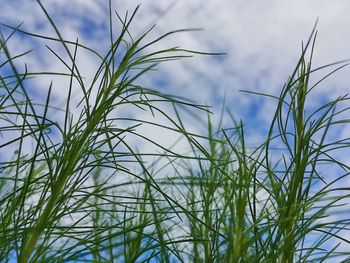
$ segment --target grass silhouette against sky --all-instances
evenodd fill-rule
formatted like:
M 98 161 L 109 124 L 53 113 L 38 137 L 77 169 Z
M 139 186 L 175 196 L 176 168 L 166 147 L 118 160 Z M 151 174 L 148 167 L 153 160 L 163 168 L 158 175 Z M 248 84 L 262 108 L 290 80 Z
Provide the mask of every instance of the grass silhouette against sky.
M 288 36 L 272 42 L 271 37 L 278 33 L 276 21 L 285 21 L 283 16 L 263 12 L 253 21 L 252 14 L 246 19 L 253 23 L 220 27 L 206 38 L 204 33 L 195 28 L 180 29 L 196 9 L 201 17 L 210 17 L 209 7 L 223 8 L 212 2 L 201 4 L 194 2 L 180 16 L 187 19 L 170 18 L 182 2 L 168 5 L 145 3 L 145 9 L 122 6 L 114 13 L 119 1 L 104 5 L 93 2 L 73 1 L 69 9 L 54 1 L 44 5 L 38 0 L 36 6 L 18 5 L 18 14 L 23 14 L 23 26 L 13 14 L 15 1 L 6 5 L 1 30 L 1 136 L 1 231 L 0 258 L 6 262 L 16 259 L 20 262 L 70 262 L 75 261 L 110 262 L 114 260 L 125 262 L 331 262 L 336 257 L 346 263 L 349 250 L 347 236 L 348 171 L 347 148 L 348 98 L 342 90 L 347 79 L 334 77 L 347 66 L 346 61 L 318 66 L 318 43 L 326 43 L 311 26 L 303 44 L 292 33 L 304 19 L 298 6 L 281 6 L 275 3 L 270 10 L 289 11 L 290 16 L 301 13 L 300 18 L 284 25 L 291 27 Z M 225 5 L 238 13 L 246 14 L 259 8 L 261 4 L 244 5 Z M 238 40 L 247 50 L 238 49 L 231 34 L 239 36 Z M 265 36 L 253 33 L 259 20 Z M 152 22 L 160 20 L 160 28 L 152 30 Z M 340 4 L 335 4 L 333 11 L 341 13 Z M 217 21 L 227 21 L 229 16 L 222 15 Z M 278 43 L 283 43 L 283 50 L 275 48 Z M 208 53 L 214 51 L 224 51 L 230 54 Z M 288 51 L 296 45 L 299 52 Z M 246 93 L 234 94 L 238 88 Z

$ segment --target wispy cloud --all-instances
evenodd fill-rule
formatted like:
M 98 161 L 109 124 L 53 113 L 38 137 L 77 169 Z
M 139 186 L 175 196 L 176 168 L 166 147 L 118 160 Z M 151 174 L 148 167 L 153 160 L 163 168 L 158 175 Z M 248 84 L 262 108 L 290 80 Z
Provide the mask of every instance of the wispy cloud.
M 275 1 L 232 1 L 228 0 L 188 1 L 154 1 L 146 0 L 141 2 L 141 8 L 131 28 L 136 35 L 143 32 L 155 23 L 158 24 L 149 37 L 159 36 L 169 31 L 184 28 L 201 28 L 205 30 L 199 32 L 183 33 L 164 39 L 160 45 L 168 47 L 180 45 L 184 48 L 212 52 L 227 52 L 225 57 L 211 57 L 197 56 L 193 59 L 179 61 L 162 65 L 157 73 L 151 74 L 144 80 L 146 84 L 164 91 L 194 99 L 199 102 L 214 106 L 217 112 L 226 91 L 227 105 L 235 115 L 247 122 L 270 119 L 269 112 L 273 111 L 273 103 L 265 100 L 258 100 L 238 92 L 239 88 L 269 93 L 277 94 L 295 65 L 301 52 L 301 41 L 307 39 L 317 18 L 319 31 L 314 60 L 315 65 L 321 65 L 350 57 L 349 41 L 350 33 L 346 28 L 350 21 L 347 11 L 350 6 L 349 1 L 291 1 L 287 2 Z M 78 38 L 80 43 L 87 43 L 101 51 L 108 49 L 108 1 L 87 1 L 83 0 L 63 1 L 53 0 L 43 2 L 63 34 L 64 38 L 74 41 Z M 23 28 L 53 37 L 54 32 L 37 4 L 33 1 L 16 0 L 3 3 L 2 22 L 17 25 L 23 21 Z M 36 51 L 30 56 L 28 61 L 35 69 L 42 68 L 49 70 L 64 69 L 61 63 L 53 58 L 42 44 L 38 45 L 23 37 L 16 37 L 16 45 L 10 45 L 19 49 L 36 47 Z M 318 96 L 324 98 L 347 92 L 349 80 L 348 68 L 344 70 L 320 86 Z M 98 60 L 92 56 L 85 55 L 79 62 L 83 73 L 88 78 L 96 67 Z M 122 14 L 135 8 L 139 1 L 119 1 L 112 1 L 114 10 Z M 64 99 L 65 89 L 57 88 L 55 95 Z M 121 27 L 116 18 L 114 24 L 116 32 Z M 53 42 L 50 47 L 55 47 Z

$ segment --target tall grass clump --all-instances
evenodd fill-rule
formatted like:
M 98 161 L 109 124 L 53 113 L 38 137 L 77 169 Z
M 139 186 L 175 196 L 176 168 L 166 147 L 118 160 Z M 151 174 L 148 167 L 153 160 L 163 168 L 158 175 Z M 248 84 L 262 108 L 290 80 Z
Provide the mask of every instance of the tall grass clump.
M 189 57 L 195 54 L 208 54 L 177 48 L 154 50 L 153 46 L 169 35 L 191 30 L 173 31 L 154 40 L 147 40 L 149 31 L 136 38 L 130 31 L 130 26 L 136 15 L 138 8 L 132 13 L 116 17 L 122 28 L 116 37 L 113 28 L 114 22 L 110 2 L 110 43 L 106 53 L 102 54 L 76 41 L 65 40 L 44 6 L 38 1 L 56 35 L 46 36 L 25 31 L 21 26 L 16 27 L 5 25 L 7 34 L 2 33 L 0 40 L 0 116 L 1 152 L 0 167 L 0 262 L 258 262 L 346 262 L 350 261 L 347 236 L 350 218 L 347 214 L 349 166 L 339 158 L 339 152 L 348 153 L 349 139 L 336 136 L 334 132 L 348 123 L 348 96 L 341 96 L 322 105 L 307 107 L 320 82 L 345 66 L 344 62 L 313 68 L 311 63 L 315 45 L 316 33 L 312 33 L 294 70 L 283 87 L 279 96 L 246 92 L 265 96 L 275 102 L 275 111 L 265 139 L 259 145 L 251 146 L 246 131 L 247 127 L 230 113 L 223 110 L 221 118 L 226 114 L 230 116 L 231 127 L 213 124 L 213 119 L 207 108 L 180 97 L 168 95 L 141 85 L 143 75 L 152 73 L 159 63 Z M 25 65 L 21 71 L 19 62 L 28 52 L 11 55 L 11 41 L 14 34 L 37 38 L 47 43 L 60 44 L 62 50 L 58 51 L 47 45 L 50 52 L 66 68 L 66 72 L 33 72 Z M 67 95 L 64 107 L 56 108 L 52 94 L 57 84 L 53 81 L 48 87 L 45 99 L 40 101 L 31 91 L 33 78 L 38 79 L 48 77 L 66 80 L 68 84 Z M 181 152 L 144 135 L 141 128 L 148 125 L 161 132 L 165 130 L 178 136 L 187 148 Z M 100 63 L 89 82 L 78 66 L 80 51 L 92 53 Z M 200 135 L 189 131 L 183 117 L 185 111 L 205 116 L 206 132 Z M 312 82 L 312 73 L 332 68 L 320 81 Z M 149 112 L 154 120 L 137 118 L 137 113 Z M 153 145 L 154 152 L 143 151 L 142 144 Z M 158 121 L 159 117 L 167 120 L 165 125 Z
M 63 39 L 60 32 L 42 4 L 38 1 L 49 22 L 56 33 L 56 38 L 32 34 L 21 29 L 10 27 L 13 31 L 7 39 L 3 37 L 1 41 L 1 48 L 5 59 L 1 66 L 11 73 L 1 77 L 2 132 L 7 140 L 0 145 L 4 149 L 15 149 L 13 158 L 3 158 L 1 166 L 2 172 L 1 211 L 1 258 L 7 260 L 17 258 L 19 262 L 72 260 L 91 256 L 96 261 L 125 257 L 126 261 L 132 262 L 142 255 L 146 254 L 152 244 L 152 240 L 145 231 L 153 225 L 153 219 L 144 213 L 151 199 L 150 187 L 172 206 L 177 206 L 176 202 L 161 189 L 146 168 L 139 152 L 129 144 L 127 134 L 158 146 L 169 155 L 179 156 L 139 133 L 136 128 L 143 124 L 143 120 L 121 117 L 113 114 L 126 105 L 142 110 L 146 110 L 169 117 L 168 113 L 161 110 L 157 105 L 166 103 L 179 104 L 188 107 L 201 108 L 184 100 L 168 96 L 156 91 L 141 87 L 135 82 L 147 72 L 153 70 L 158 63 L 190 56 L 192 52 L 175 48 L 164 49 L 147 53 L 146 50 L 166 36 L 178 32 L 171 32 L 151 42 L 144 42 L 147 32 L 134 40 L 130 33 L 129 27 L 138 9 L 129 16 L 118 17 L 123 26 L 120 33 L 115 39 L 111 30 L 111 43 L 107 54 L 103 56 L 77 42 L 71 42 Z M 60 43 L 65 53 L 66 61 L 59 53 L 48 47 L 55 57 L 65 65 L 69 73 L 30 72 L 26 67 L 22 74 L 14 61 L 25 54 L 11 56 L 7 44 L 11 41 L 10 37 L 15 32 Z M 35 75 L 58 75 L 69 78 L 70 85 L 68 90 L 63 123 L 49 119 L 52 85 L 48 89 L 46 99 L 41 105 L 33 102 L 27 86 L 27 79 Z M 101 62 L 91 83 L 86 83 L 77 65 L 77 54 L 81 48 L 94 53 Z M 124 193 L 129 184 L 145 184 L 135 194 Z M 72 105 L 73 101 L 72 95 L 75 88 L 81 89 L 81 99 L 78 105 Z M 183 133 L 174 122 L 174 126 L 163 127 L 177 133 Z M 31 143 L 35 146 L 33 152 L 28 153 L 23 145 Z M 82 110 L 76 116 L 72 116 L 72 110 L 75 106 Z M 130 168 L 130 163 L 138 163 L 139 169 Z M 118 124 L 129 120 L 128 125 Z M 157 217 L 156 222 L 161 222 L 163 218 Z M 125 177 L 129 177 L 131 181 L 125 182 Z M 146 122 L 157 126 L 156 122 Z
M 208 124 L 207 147 L 199 153 L 193 144 L 193 150 L 200 156 L 205 154 L 205 159 L 198 159 L 198 166 L 187 166 L 187 173 L 183 173 L 172 179 L 174 184 L 184 185 L 179 191 L 185 190 L 186 209 L 199 216 L 203 222 L 188 217 L 187 235 L 198 240 L 192 243 L 188 252 L 192 262 L 348 262 L 349 249 L 348 228 L 350 218 L 346 214 L 349 199 L 348 184 L 349 165 L 341 161 L 339 153 L 349 152 L 349 138 L 340 138 L 334 134 L 339 126 L 348 124 L 348 96 L 341 96 L 313 109 L 307 108 L 308 100 L 317 85 L 332 74 L 347 65 L 344 61 L 313 69 L 311 63 L 317 33 L 313 32 L 294 71 L 284 86 L 279 97 L 248 91 L 244 92 L 265 96 L 276 101 L 276 109 L 265 141 L 259 147 L 248 147 L 243 122 L 237 123 L 233 117 L 234 128 L 228 129 L 220 128 L 214 133 L 209 117 Z M 341 64 L 315 83 L 311 85 L 310 77 L 313 72 Z

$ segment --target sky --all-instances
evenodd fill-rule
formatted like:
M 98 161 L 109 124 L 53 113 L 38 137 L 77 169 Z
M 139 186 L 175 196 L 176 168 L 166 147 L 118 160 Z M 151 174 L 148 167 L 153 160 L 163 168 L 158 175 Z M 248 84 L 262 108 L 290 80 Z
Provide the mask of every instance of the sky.
M 225 56 L 215 57 L 201 56 L 162 65 L 156 74 L 149 74 L 146 83 L 163 91 L 193 99 L 197 102 L 213 106 L 213 111 L 218 112 L 225 96 L 227 106 L 237 119 L 241 119 L 248 125 L 265 127 L 271 118 L 274 107 L 273 101 L 238 92 L 241 90 L 249 90 L 277 95 L 296 64 L 301 52 L 302 41 L 307 40 L 317 19 L 319 20 L 317 26 L 318 34 L 313 65 L 318 66 L 345 59 L 350 57 L 349 39 L 350 33 L 347 27 L 350 21 L 347 11 L 350 7 L 350 2 L 345 0 L 325 1 L 319 0 L 299 1 L 250 1 L 210 0 L 206 1 L 194 0 L 127 1 L 115 0 L 112 8 L 122 15 L 127 11 L 132 12 L 137 5 L 141 4 L 138 14 L 132 25 L 132 31 L 137 36 L 155 24 L 155 29 L 150 33 L 150 38 L 178 29 L 198 28 L 202 31 L 177 34 L 162 41 L 161 47 L 180 46 L 184 48 L 207 52 L 226 52 Z M 74 41 L 78 38 L 80 42 L 102 51 L 108 47 L 108 1 L 76 0 L 48 0 L 43 3 L 66 39 Z M 23 22 L 22 28 L 29 31 L 54 36 L 53 31 L 40 8 L 33 0 L 18 0 L 10 1 L 2 0 L 2 9 L 1 22 L 13 25 Z M 15 52 L 34 48 L 35 52 L 25 58 L 33 68 L 57 69 L 61 67 L 60 62 L 51 55 L 43 44 L 19 35 L 11 45 Z M 310 107 L 313 102 L 348 93 L 349 69 L 346 68 L 320 85 L 316 95 L 319 100 L 310 100 Z M 93 70 L 96 66 L 96 59 L 90 56 L 81 56 L 81 67 L 86 76 L 92 75 Z M 65 98 L 65 90 L 56 88 L 54 94 L 58 100 Z M 35 90 L 39 94 L 45 94 L 47 84 Z M 328 70 L 320 72 L 319 76 L 326 74 Z M 119 25 L 116 18 L 115 27 L 116 31 Z M 56 46 L 51 42 L 51 48 Z
M 160 91 L 189 98 L 200 104 L 210 105 L 216 119 L 225 97 L 226 107 L 232 112 L 235 118 L 244 122 L 251 141 L 256 142 L 263 138 L 276 105 L 271 99 L 258 97 L 239 92 L 245 90 L 278 95 L 288 77 L 292 72 L 301 54 L 302 42 L 306 42 L 317 20 L 317 38 L 313 63 L 315 67 L 350 58 L 350 31 L 347 27 L 350 23 L 350 0 L 296 0 L 292 1 L 270 0 L 156 0 L 112 0 L 113 9 L 123 16 L 126 11 L 132 12 L 138 4 L 142 4 L 130 30 L 137 37 L 156 23 L 156 28 L 150 33 L 149 40 L 173 30 L 193 28 L 202 29 L 195 32 L 185 32 L 166 38 L 158 46 L 162 48 L 179 46 L 183 48 L 206 52 L 225 52 L 224 56 L 205 56 L 197 55 L 190 59 L 170 62 L 160 65 L 158 71 L 143 78 L 144 84 Z M 78 38 L 80 43 L 86 44 L 102 52 L 108 50 L 108 0 L 44 0 L 43 4 L 52 17 L 65 38 L 74 41 Z M 54 32 L 42 11 L 34 0 L 0 0 L 1 6 L 0 22 L 14 26 L 23 22 L 22 29 L 53 37 Z M 26 57 L 26 62 L 32 69 L 59 70 L 63 69 L 62 64 L 50 53 L 42 42 L 17 34 L 11 41 L 9 46 L 13 54 L 30 49 L 35 50 Z M 345 68 L 320 84 L 307 103 L 310 108 L 337 96 L 349 93 L 350 87 L 350 68 Z M 98 65 L 94 55 L 80 56 L 79 65 L 88 80 Z M 67 91 L 62 85 L 55 83 L 53 91 L 55 102 L 58 106 L 64 104 Z M 32 91 L 40 100 L 46 94 L 51 78 L 32 86 Z M 332 69 L 326 69 L 315 74 L 314 81 L 329 73 Z M 339 136 L 344 137 L 349 133 L 350 129 L 345 127 L 337 132 Z M 158 139 L 165 142 L 169 139 L 166 133 L 157 134 Z M 198 129 L 197 124 L 189 119 L 187 124 L 194 130 Z M 149 127 L 145 132 L 149 136 L 155 135 L 153 128 Z M 117 33 L 120 25 L 115 17 L 114 28 Z M 51 42 L 50 47 L 59 49 L 57 45 Z M 227 119 L 226 125 L 231 125 Z

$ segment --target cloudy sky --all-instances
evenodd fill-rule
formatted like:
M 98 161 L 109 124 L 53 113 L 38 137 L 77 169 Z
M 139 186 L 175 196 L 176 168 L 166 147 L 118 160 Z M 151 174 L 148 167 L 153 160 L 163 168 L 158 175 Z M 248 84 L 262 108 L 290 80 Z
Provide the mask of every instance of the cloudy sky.
M 148 75 L 143 80 L 145 85 L 162 91 L 192 99 L 199 103 L 213 106 L 212 111 L 219 112 L 225 95 L 227 108 L 239 119 L 246 123 L 248 132 L 253 140 L 263 136 L 274 109 L 275 104 L 271 100 L 242 93 L 238 90 L 247 90 L 278 95 L 288 77 L 292 72 L 301 53 L 302 42 L 307 40 L 318 18 L 318 32 L 314 58 L 314 67 L 350 58 L 350 15 L 350 0 L 295 0 L 291 1 L 271 0 L 156 0 L 112 0 L 113 9 L 123 16 L 126 11 L 132 12 L 139 3 L 141 6 L 130 30 L 135 36 L 139 36 L 153 25 L 157 25 L 149 36 L 149 40 L 173 30 L 191 28 L 202 28 L 200 31 L 177 34 L 162 41 L 158 46 L 164 48 L 176 46 L 206 52 L 226 52 L 225 56 L 214 57 L 197 55 L 193 58 L 162 64 L 157 72 Z M 92 47 L 102 52 L 107 50 L 109 45 L 108 24 L 108 0 L 44 0 L 43 3 L 59 28 L 64 38 L 73 41 L 79 38 L 79 42 Z M 23 22 L 21 29 L 48 36 L 56 36 L 43 12 L 34 0 L 0 0 L 1 4 L 0 22 L 16 26 Z M 46 49 L 45 44 L 59 51 L 58 45 L 52 42 L 43 42 L 16 33 L 9 44 L 12 53 L 16 54 L 31 49 L 35 50 L 24 59 L 32 70 L 63 70 L 63 65 Z M 319 102 L 323 102 L 340 95 L 350 93 L 350 68 L 345 68 L 322 83 L 314 93 L 307 106 L 312 107 Z M 79 56 L 79 65 L 86 79 L 93 75 L 98 63 L 94 55 Z M 55 83 L 53 93 L 57 105 L 63 105 L 66 98 L 67 90 Z M 45 97 L 50 79 L 32 86 L 32 92 L 40 99 Z M 315 82 L 333 69 L 319 71 L 314 77 Z M 115 33 L 121 28 L 116 16 L 114 22 Z M 344 137 L 350 130 L 346 128 L 337 133 Z M 1 26 L 5 35 L 9 32 Z M 148 134 L 152 134 L 153 130 L 149 129 Z
M 350 32 L 347 27 L 350 22 L 348 14 L 350 2 L 346 0 L 324 1 L 326 0 L 290 1 L 266 0 L 267 1 L 218 0 L 161 0 L 157 1 L 147 0 L 112 0 L 113 9 L 123 17 L 127 11 L 131 13 L 138 4 L 142 4 L 131 26 L 131 31 L 135 37 L 139 36 L 156 23 L 155 29 L 149 34 L 149 40 L 173 30 L 199 27 L 200 31 L 177 34 L 160 42 L 158 46 L 162 48 L 177 46 L 187 49 L 208 52 L 226 52 L 224 56 L 214 57 L 197 55 L 193 58 L 163 64 L 159 66 L 157 72 L 148 74 L 143 80 L 143 84 L 161 91 L 186 97 L 199 103 L 213 106 L 212 111 L 219 112 L 225 95 L 227 108 L 231 111 L 237 120 L 243 120 L 253 141 L 264 135 L 275 106 L 273 100 L 242 93 L 238 90 L 247 90 L 278 95 L 283 85 L 293 70 L 301 53 L 302 42 L 307 40 L 317 19 L 318 34 L 313 63 L 315 67 L 345 59 L 350 58 Z M 108 0 L 48 0 L 42 1 L 66 40 L 78 41 L 103 53 L 108 49 L 109 44 L 108 17 Z M 33 0 L 2 0 L 1 22 L 15 26 L 23 22 L 21 26 L 23 30 L 48 36 L 55 36 L 55 33 L 38 4 Z M 49 52 L 45 44 L 59 52 L 60 46 L 54 42 L 40 41 L 17 33 L 8 44 L 13 54 L 34 49 L 24 60 L 32 70 L 65 71 L 63 64 Z M 321 84 L 308 102 L 308 107 L 312 107 L 317 103 L 349 92 L 350 74 L 349 68 L 345 68 Z M 87 80 L 92 77 L 99 62 L 93 55 L 80 53 L 78 63 L 83 74 Z M 59 80 L 54 81 L 53 93 L 57 106 L 64 105 L 67 91 Z M 45 95 L 52 76 L 45 82 L 42 77 L 32 88 L 39 100 Z M 314 74 L 315 82 L 333 69 L 327 69 Z M 115 15 L 113 24 L 116 35 L 120 29 L 120 24 Z M 341 131 L 345 136 L 348 132 L 347 128 Z M 9 32 L 2 27 L 3 33 Z
M 273 94 L 278 94 L 295 65 L 301 52 L 301 42 L 307 40 L 318 17 L 319 20 L 314 65 L 318 66 L 350 57 L 350 32 L 347 27 L 350 21 L 347 11 L 350 7 L 350 2 L 346 0 L 324 1 L 326 0 L 290 1 L 268 0 L 264 1 L 222 0 L 190 0 L 129 1 L 113 0 L 113 9 L 122 15 L 127 11 L 132 12 L 137 5 L 142 4 L 131 30 L 136 37 L 153 25 L 158 24 L 149 37 L 156 37 L 172 30 L 187 28 L 202 28 L 199 32 L 182 33 L 161 42 L 162 47 L 180 46 L 184 48 L 210 52 L 224 52 L 228 54 L 221 57 L 194 56 L 194 58 L 165 64 L 161 66 L 157 74 L 150 74 L 147 80 L 149 85 L 170 93 L 194 99 L 198 102 L 214 106 L 213 112 L 220 107 L 225 93 L 227 105 L 237 118 L 249 123 L 262 125 L 269 120 L 273 110 L 273 103 L 269 100 L 240 93 L 239 90 L 244 89 Z M 42 2 L 57 24 L 65 38 L 74 41 L 78 38 L 80 42 L 102 51 L 108 49 L 108 0 L 48 0 Z M 55 35 L 40 7 L 32 0 L 2 0 L 1 22 L 16 26 L 23 21 L 22 29 L 50 36 Z M 34 48 L 36 50 L 25 59 L 32 68 L 59 69 L 62 65 L 47 50 L 43 44 L 19 35 L 14 38 L 10 45 L 14 53 Z M 317 95 L 321 100 L 349 92 L 349 69 L 346 68 L 320 85 Z M 97 63 L 93 57 L 86 56 L 79 59 L 86 77 L 90 76 Z M 57 99 L 65 99 L 65 90 L 57 89 L 53 91 Z M 120 27 L 115 19 L 115 31 Z M 319 76 L 326 74 L 328 70 L 320 72 Z M 49 44 L 54 47 L 54 43 Z

